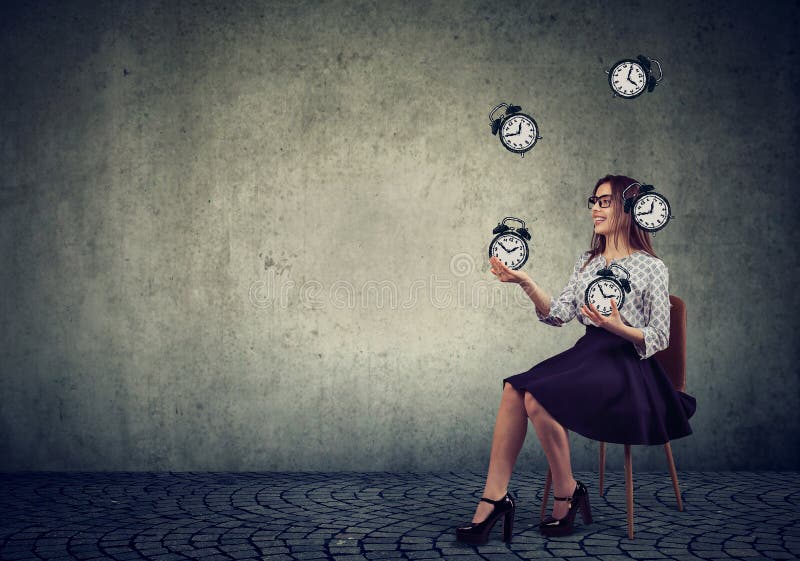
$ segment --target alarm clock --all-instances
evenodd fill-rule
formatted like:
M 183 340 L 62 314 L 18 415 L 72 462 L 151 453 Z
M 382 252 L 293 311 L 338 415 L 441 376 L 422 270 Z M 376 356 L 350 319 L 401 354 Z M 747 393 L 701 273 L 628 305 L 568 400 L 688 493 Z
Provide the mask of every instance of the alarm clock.
M 632 99 L 642 94 L 646 90 L 651 93 L 656 85 L 664 76 L 659 62 L 654 59 L 649 59 L 642 55 L 638 55 L 637 60 L 629 59 L 620 60 L 613 65 L 610 70 L 606 70 L 609 84 L 613 93 L 613 97 L 619 96 L 625 99 Z M 658 80 L 653 76 L 652 67 L 653 62 L 658 66 L 659 74 Z
M 670 204 L 665 196 L 654 191 L 653 185 L 642 185 L 637 182 L 630 185 L 623 191 L 624 213 L 632 213 L 633 219 L 640 228 L 650 233 L 654 233 L 664 228 L 672 217 Z M 640 186 L 637 195 L 630 198 L 624 197 L 627 190 L 636 185 Z
M 490 111 L 490 125 L 493 135 L 499 135 L 500 142 L 506 149 L 514 153 L 519 153 L 523 158 L 525 153 L 532 149 L 538 140 L 542 138 L 539 134 L 539 129 L 537 123 L 531 116 L 521 112 L 521 107 L 502 103 Z M 506 108 L 503 117 L 494 118 L 494 113 L 502 107 Z
M 495 256 L 507 266 L 512 269 L 517 270 L 521 268 L 527 260 L 529 255 L 529 251 L 527 241 L 531 239 L 531 235 L 525 227 L 525 222 L 515 217 L 506 217 L 493 229 L 492 233 L 496 235 L 489 244 L 488 252 L 490 257 Z M 505 221 L 514 221 L 519 222 L 521 226 L 515 228 L 507 225 Z
M 627 270 L 623 267 L 617 264 L 613 264 L 609 267 L 604 267 L 597 272 L 598 277 L 590 282 L 585 292 L 585 303 L 588 308 L 592 303 L 599 313 L 604 316 L 610 316 L 612 312 L 611 298 L 615 299 L 618 310 L 623 307 L 625 299 L 625 294 L 630 292 L 631 288 L 629 280 L 630 276 Z M 627 276 L 620 279 L 616 277 L 613 269 L 615 267 L 625 272 Z

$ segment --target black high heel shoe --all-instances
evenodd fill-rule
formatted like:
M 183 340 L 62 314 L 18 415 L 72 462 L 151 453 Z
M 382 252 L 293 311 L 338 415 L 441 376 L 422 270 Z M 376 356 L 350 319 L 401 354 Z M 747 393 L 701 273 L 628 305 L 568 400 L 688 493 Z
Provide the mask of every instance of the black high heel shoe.
M 563 518 L 558 519 L 549 514 L 539 525 L 540 533 L 546 536 L 552 537 L 568 535 L 572 533 L 574 529 L 573 524 L 577 511 L 580 510 L 582 515 L 583 521 L 587 525 L 592 523 L 592 517 L 589 502 L 588 491 L 581 481 L 577 481 L 576 489 L 571 497 L 554 497 L 557 501 L 568 501 L 570 510 Z
M 489 534 L 496 521 L 502 516 L 504 517 L 503 526 L 503 541 L 510 543 L 512 539 L 514 518 L 516 505 L 515 500 L 509 492 L 504 497 L 498 500 L 493 500 L 483 497 L 479 500 L 493 504 L 494 508 L 489 514 L 486 519 L 479 523 L 471 523 L 465 526 L 458 527 L 456 531 L 457 540 L 465 543 L 477 545 L 482 545 L 487 543 Z

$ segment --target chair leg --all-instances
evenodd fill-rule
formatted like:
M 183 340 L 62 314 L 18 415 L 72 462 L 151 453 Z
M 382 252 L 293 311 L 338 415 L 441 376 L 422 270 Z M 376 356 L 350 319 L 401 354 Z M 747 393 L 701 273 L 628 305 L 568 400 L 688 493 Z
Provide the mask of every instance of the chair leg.
M 669 441 L 664 444 L 670 473 L 679 511 L 683 511 L 682 499 L 676 470 L 670 443 Z
M 605 442 L 601 441 L 600 443 L 599 460 L 599 486 L 598 493 L 601 498 L 604 494 L 604 484 L 605 462 L 606 455 Z
M 627 498 L 627 508 L 628 536 L 630 540 L 634 539 L 633 514 L 633 483 L 632 470 L 631 445 L 627 444 L 624 445 L 625 467 L 626 492 Z
M 549 493 L 552 481 L 552 474 L 549 466 L 546 474 L 545 483 L 543 494 L 543 498 L 541 506 L 540 516 L 540 520 L 543 520 L 545 517 L 545 513 L 548 503 L 549 497 Z

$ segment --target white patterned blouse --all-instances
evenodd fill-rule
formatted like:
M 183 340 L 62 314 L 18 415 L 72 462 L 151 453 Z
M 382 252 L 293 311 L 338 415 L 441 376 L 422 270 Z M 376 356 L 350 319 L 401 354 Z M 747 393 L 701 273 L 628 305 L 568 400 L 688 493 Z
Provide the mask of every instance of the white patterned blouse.
M 631 292 L 625 294 L 623 306 L 619 311 L 624 324 L 643 330 L 645 340 L 641 345 L 633 344 L 642 361 L 668 346 L 669 342 L 670 316 L 670 307 L 668 287 L 668 270 L 663 261 L 643 251 L 636 251 L 627 257 L 612 259 L 611 263 L 606 263 L 605 257 L 598 255 L 580 272 L 580 268 L 586 261 L 590 253 L 588 250 L 579 256 L 569 280 L 559 297 L 551 297 L 550 314 L 546 316 L 535 310 L 539 320 L 549 325 L 558 327 L 568 322 L 577 316 L 579 322 L 585 325 L 595 325 L 580 312 L 580 308 L 585 302 L 585 292 L 589 283 L 596 278 L 599 270 L 613 264 L 623 267 L 630 275 Z M 613 269 L 618 278 L 625 278 L 616 266 Z

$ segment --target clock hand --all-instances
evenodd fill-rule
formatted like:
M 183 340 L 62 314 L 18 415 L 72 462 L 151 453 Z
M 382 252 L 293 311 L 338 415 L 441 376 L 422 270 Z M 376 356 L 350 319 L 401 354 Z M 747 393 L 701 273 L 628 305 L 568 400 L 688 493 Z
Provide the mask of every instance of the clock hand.
M 507 253 L 511 253 L 510 252 L 505 246 L 503 246 L 501 242 L 498 242 L 498 245 L 503 248 L 503 251 L 504 249 Z
M 654 201 L 651 201 L 650 214 L 653 210 L 654 206 Z
M 521 123 L 520 121 L 516 134 L 520 134 L 521 130 Z

